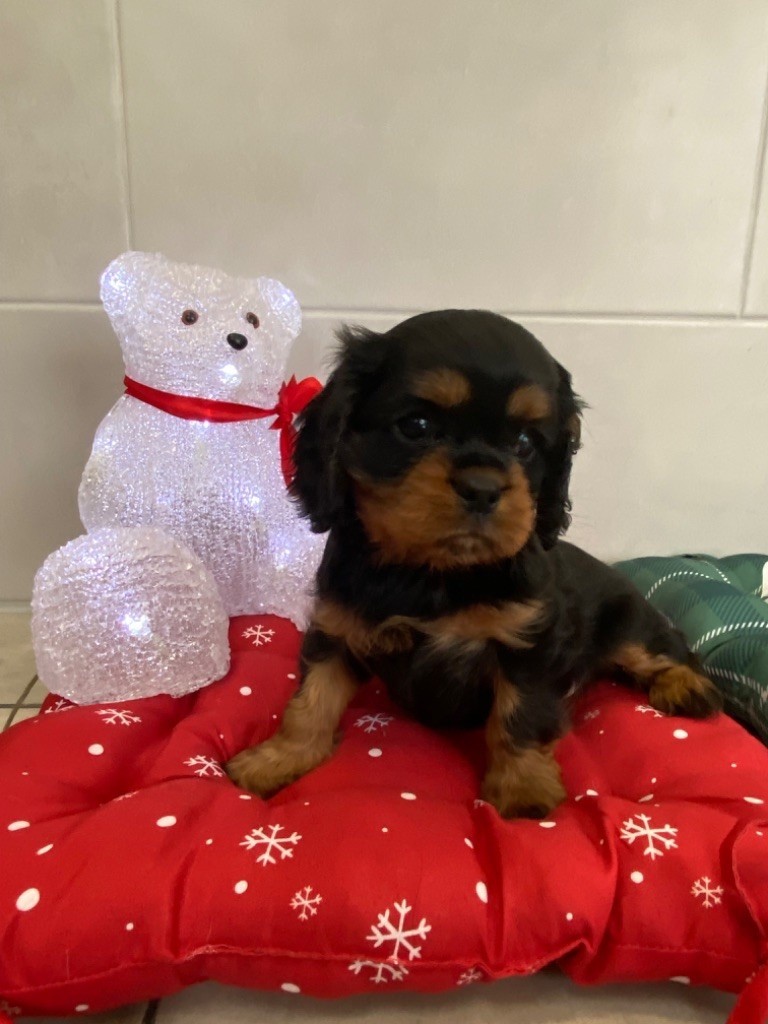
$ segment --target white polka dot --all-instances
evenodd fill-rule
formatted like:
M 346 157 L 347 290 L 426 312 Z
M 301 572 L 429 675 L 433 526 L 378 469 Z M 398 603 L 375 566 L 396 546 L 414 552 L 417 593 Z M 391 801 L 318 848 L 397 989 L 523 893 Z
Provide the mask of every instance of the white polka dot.
M 242 800 L 251 800 L 253 799 L 251 795 L 247 794 L 239 794 L 239 798 Z
M 382 830 L 381 828 L 382 833 L 388 833 L 389 829 L 386 827 L 382 827 Z
M 310 806 L 310 801 L 305 801 L 304 804 L 304 806 Z
M 653 800 L 654 798 L 654 794 L 652 793 L 639 798 L 638 802 L 649 802 Z
M 287 678 L 291 680 L 295 680 L 297 677 L 295 673 L 289 673 L 287 676 Z
M 688 738 L 688 732 L 683 729 L 675 729 L 672 734 L 674 738 L 680 739 L 684 739 Z
M 755 834 L 760 837 L 763 837 L 763 832 L 761 831 L 756 830 L 756 832 Z
M 599 735 L 603 735 L 605 731 L 605 730 L 601 728 L 599 731 Z
M 644 881 L 644 876 L 642 872 L 637 870 L 631 872 L 630 878 L 633 883 L 639 884 Z
M 295 984 L 291 983 L 283 983 L 281 986 L 282 991 L 293 994 L 297 994 L 301 991 L 299 986 Z
M 219 734 L 219 739 L 224 740 L 224 736 L 223 734 Z
M 657 783 L 657 778 L 655 777 L 650 780 L 652 785 Z
M 125 926 L 125 931 L 130 931 L 134 930 L 134 923 L 132 922 L 128 922 Z
M 165 828 L 174 826 L 177 822 L 176 816 L 171 815 L 167 815 L 160 818 L 156 821 L 156 825 L 159 827 Z
M 252 694 L 252 688 L 248 686 L 242 686 L 239 690 L 240 694 L 244 696 L 248 696 Z
M 28 776 L 30 772 L 24 771 L 20 774 L 22 774 L 22 776 Z
M 573 920 L 574 916 L 572 912 L 568 912 L 566 915 L 566 920 L 570 922 L 571 921 Z
M 605 844 L 605 839 L 600 839 L 599 844 L 601 846 Z
M 539 821 L 539 827 L 549 829 L 556 827 L 556 821 Z
M 235 884 L 234 889 L 235 894 L 242 894 L 246 892 L 248 888 L 248 882 L 245 880 L 240 880 Z
M 16 908 L 20 911 L 28 911 L 36 907 L 40 900 L 40 893 L 38 889 L 34 888 L 30 888 L 20 894 L 16 901 Z
M 53 848 L 53 844 L 47 844 L 36 851 L 38 855 L 42 855 L 48 852 Z
M 104 754 L 104 749 L 103 745 L 98 743 L 94 743 L 88 747 L 88 751 L 91 755 L 98 756 Z
M 368 752 L 369 756 L 373 758 L 378 758 L 382 756 L 382 750 L 379 748 L 371 748 Z
M 481 881 L 476 884 L 475 890 L 478 897 L 483 903 L 488 903 L 488 893 L 486 884 Z
M 598 792 L 592 789 L 587 789 L 585 795 L 595 797 L 599 796 Z
M 732 763 L 729 765 L 733 768 L 735 768 L 737 767 L 737 763 Z
M 75 1008 L 75 1012 L 81 1013 L 85 1012 L 89 1010 L 89 1004 L 78 1004 Z
M 408 792 L 401 792 L 401 798 L 405 800 L 412 801 L 416 800 L 416 795 L 412 793 Z
M 670 978 L 670 981 L 686 985 L 690 984 L 690 978 L 686 976 L 675 976 Z
M 213 840 L 212 838 L 208 838 L 206 841 L 206 845 L 211 845 L 213 844 Z
M 765 801 L 761 798 L 750 796 L 744 796 L 744 801 L 751 804 L 762 805 Z
M 11 823 L 7 826 L 7 831 L 16 831 L 24 829 L 29 827 L 30 825 L 29 821 L 23 820 L 18 820 Z

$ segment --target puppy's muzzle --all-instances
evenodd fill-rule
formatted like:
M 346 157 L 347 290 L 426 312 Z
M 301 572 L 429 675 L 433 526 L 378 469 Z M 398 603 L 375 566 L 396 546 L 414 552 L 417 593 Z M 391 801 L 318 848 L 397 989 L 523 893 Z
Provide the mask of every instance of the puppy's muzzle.
M 493 470 L 478 468 L 467 468 L 456 471 L 451 478 L 451 485 L 462 500 L 466 511 L 475 515 L 487 516 L 494 512 L 500 500 L 503 490 L 503 479 Z

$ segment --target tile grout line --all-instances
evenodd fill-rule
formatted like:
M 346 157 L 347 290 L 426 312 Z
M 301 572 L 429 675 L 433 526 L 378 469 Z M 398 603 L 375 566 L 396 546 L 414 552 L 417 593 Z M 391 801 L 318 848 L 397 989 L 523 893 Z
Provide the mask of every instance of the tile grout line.
M 753 262 L 760 203 L 765 166 L 766 152 L 766 140 L 768 132 L 768 72 L 766 78 L 764 86 L 761 120 L 755 164 L 746 242 L 744 254 L 739 308 L 741 317 L 745 314 Z
M 499 309 L 500 314 L 514 319 L 577 324 L 601 324 L 666 326 L 670 325 L 687 326 L 723 326 L 732 325 L 761 327 L 768 326 L 768 314 L 750 314 L 728 313 L 717 314 L 691 313 L 629 312 L 625 313 L 594 311 L 576 312 L 530 310 L 526 309 Z M 351 320 L 367 318 L 396 317 L 400 318 L 414 315 L 418 310 L 403 308 L 328 308 L 305 306 L 302 311 L 306 317 L 331 320 Z M 7 300 L 0 300 L 0 313 L 4 310 L 21 312 L 45 310 L 71 312 L 102 312 L 102 305 L 98 302 L 67 301 L 57 300 Z
M 122 135 L 122 172 L 125 197 L 125 225 L 127 250 L 133 249 L 132 186 L 130 169 L 128 129 L 123 50 L 122 26 L 120 12 L 120 0 L 113 0 L 112 4 L 115 51 L 114 83 L 118 93 L 117 100 L 118 120 Z

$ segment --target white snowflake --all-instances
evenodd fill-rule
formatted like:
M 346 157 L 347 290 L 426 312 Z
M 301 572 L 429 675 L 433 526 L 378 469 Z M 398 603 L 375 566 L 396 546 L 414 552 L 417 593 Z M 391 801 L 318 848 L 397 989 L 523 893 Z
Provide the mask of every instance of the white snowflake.
M 290 835 L 280 836 L 279 833 L 286 831 L 280 824 L 266 826 L 269 834 L 261 827 L 253 829 L 240 844 L 251 851 L 263 845 L 264 849 L 257 858 L 257 862 L 265 866 L 270 863 L 278 863 L 272 852 L 277 852 L 282 860 L 293 857 L 295 845 L 301 840 L 302 836 L 295 832 Z
M 625 821 L 622 826 L 620 836 L 628 845 L 632 845 L 636 840 L 641 838 L 645 840 L 647 845 L 643 852 L 644 856 L 650 856 L 652 860 L 663 855 L 664 851 L 653 844 L 657 842 L 663 845 L 665 850 L 678 847 L 675 838 L 679 830 L 668 824 L 660 827 L 654 827 L 649 816 L 645 814 L 637 814 Z
M 595 709 L 587 712 L 583 715 L 583 721 L 593 720 L 598 717 L 601 713 L 600 709 Z
M 370 968 L 375 972 L 368 977 L 372 981 L 376 984 L 386 983 L 389 981 L 400 981 L 409 974 L 408 970 L 404 965 L 387 961 L 380 962 L 358 959 L 349 965 L 349 970 L 356 974 L 360 974 L 363 968 Z
M 711 879 L 707 876 L 703 876 L 694 882 L 690 893 L 696 897 L 703 896 L 703 906 L 708 909 L 715 905 L 720 904 L 722 895 L 724 890 L 721 886 L 712 886 Z
M 47 707 L 44 712 L 46 714 L 56 713 L 72 709 L 75 705 L 61 698 L 57 698 L 51 706 Z
M 0 1000 L 0 1013 L 3 1013 L 9 1016 L 16 1016 L 21 1014 L 21 1008 L 17 1006 L 11 1005 L 7 1000 Z
M 394 902 L 394 910 L 399 916 L 399 920 L 395 923 L 390 917 L 391 911 L 388 907 L 384 913 L 379 913 L 377 924 L 372 926 L 371 934 L 366 939 L 374 944 L 374 948 L 378 948 L 385 943 L 392 943 L 392 947 L 389 960 L 396 963 L 400 960 L 401 947 L 407 951 L 409 961 L 421 957 L 421 946 L 411 942 L 413 938 L 425 939 L 431 928 L 424 917 L 415 928 L 405 928 L 405 922 L 406 918 L 413 908 L 409 906 L 406 901 Z
M 217 761 L 210 757 L 201 754 L 193 756 L 184 762 L 185 765 L 194 768 L 194 774 L 201 777 L 223 777 L 225 772 Z
M 367 714 L 362 716 L 354 723 L 356 727 L 362 728 L 367 733 L 372 733 L 380 729 L 385 729 L 387 725 L 393 721 L 393 716 L 388 715 L 381 713 Z
M 466 970 L 462 973 L 457 981 L 457 986 L 465 986 L 476 982 L 482 980 L 483 976 L 482 972 L 476 968 L 471 968 Z
M 290 906 L 294 909 L 299 911 L 299 920 L 305 920 L 317 914 L 319 905 L 322 901 L 322 896 L 317 894 L 311 895 L 313 892 L 312 886 L 306 886 L 297 892 L 290 902 Z
M 253 645 L 259 647 L 271 642 L 275 631 L 272 629 L 265 629 L 260 625 L 249 627 L 242 634 L 243 638 L 252 639 Z
M 652 713 L 654 718 L 659 718 L 664 717 L 662 713 L 656 709 L 649 705 L 639 704 L 635 706 L 635 710 L 643 714 Z
M 112 708 L 97 711 L 98 714 L 106 724 L 118 724 L 128 726 L 141 722 L 142 720 L 139 716 L 130 711 Z

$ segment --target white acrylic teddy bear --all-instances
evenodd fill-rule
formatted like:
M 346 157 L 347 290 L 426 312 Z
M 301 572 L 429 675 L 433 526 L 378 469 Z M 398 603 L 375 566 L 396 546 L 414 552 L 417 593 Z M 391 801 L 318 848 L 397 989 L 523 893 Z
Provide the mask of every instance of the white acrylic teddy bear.
M 101 298 L 123 349 L 127 388 L 98 429 L 79 491 L 80 516 L 89 531 L 105 526 L 159 525 L 198 554 L 216 579 L 228 615 L 267 612 L 286 616 L 302 626 L 309 602 L 308 589 L 324 544 L 300 519 L 287 493 L 284 469 L 290 435 L 274 429 L 278 400 L 285 401 L 284 372 L 288 352 L 301 327 L 301 310 L 292 292 L 277 280 L 232 278 L 217 270 L 175 263 L 158 254 L 127 252 L 112 262 L 102 277 Z M 282 424 L 290 422 L 290 409 Z

